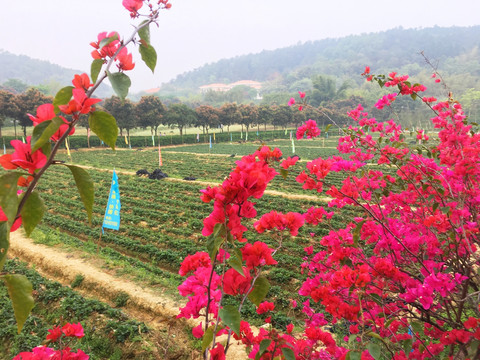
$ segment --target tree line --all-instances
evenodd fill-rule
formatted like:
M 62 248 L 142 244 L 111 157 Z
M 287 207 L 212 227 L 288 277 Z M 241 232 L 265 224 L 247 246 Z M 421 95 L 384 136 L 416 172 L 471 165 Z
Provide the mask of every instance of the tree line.
M 210 105 L 195 105 L 183 103 L 171 103 L 167 106 L 157 95 L 145 95 L 136 102 L 126 99 L 122 101 L 119 97 L 113 96 L 105 99 L 98 105 L 115 117 L 122 137 L 124 131 L 128 137 L 132 129 L 142 128 L 151 130 L 151 134 L 157 136 L 160 125 L 178 129 L 181 136 L 187 127 L 195 127 L 200 129 L 204 134 L 208 134 L 210 129 L 220 128 L 222 132 L 229 131 L 231 125 L 240 125 L 243 131 L 247 132 L 255 127 L 259 130 L 262 126 L 265 131 L 268 125 L 278 129 L 300 124 L 309 118 L 316 119 L 320 125 L 326 125 L 333 122 L 337 125 L 344 126 L 348 120 L 346 114 L 347 110 L 358 104 L 358 99 L 354 97 L 332 102 L 329 107 L 319 106 L 308 106 L 301 112 L 295 111 L 295 107 L 288 106 L 285 102 L 279 105 L 226 103 L 217 107 Z M 2 127 L 13 123 L 15 135 L 23 133 L 26 137 L 28 127 L 33 125 L 28 114 L 36 116 L 36 108 L 42 104 L 52 102 L 53 98 L 44 94 L 36 88 L 30 88 L 24 92 L 17 94 L 4 90 L 0 90 L 0 137 Z M 88 129 L 88 119 L 84 118 L 79 124 Z

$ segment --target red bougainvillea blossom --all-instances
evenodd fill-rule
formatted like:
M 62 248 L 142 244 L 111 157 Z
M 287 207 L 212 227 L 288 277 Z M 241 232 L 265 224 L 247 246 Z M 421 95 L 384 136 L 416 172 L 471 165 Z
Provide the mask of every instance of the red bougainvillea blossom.
M 114 56 L 117 50 L 120 45 L 120 40 L 119 42 L 120 37 L 117 32 L 113 32 L 107 33 L 108 32 L 103 32 L 98 34 L 97 38 L 97 42 L 92 42 L 89 44 L 97 50 L 92 51 L 91 54 L 94 59 L 103 59 Z M 107 44 L 100 48 L 101 42 L 107 38 L 112 38 L 112 40 Z
M 34 126 L 36 126 L 40 123 L 45 121 L 52 120 L 56 115 L 54 111 L 54 106 L 51 104 L 42 104 L 37 109 L 37 115 L 36 117 L 30 114 L 27 114 L 32 121 Z M 59 128 L 50 138 L 54 141 L 58 141 L 61 137 L 69 128 L 68 121 L 64 117 L 60 116 L 59 117 L 64 123 Z M 75 131 L 75 128 L 72 128 L 69 133 L 69 135 L 73 135 Z
M 10 229 L 10 232 L 14 232 L 15 231 L 21 226 L 22 222 L 22 218 L 20 217 L 18 217 L 13 223 Z M 0 206 L 0 222 L 8 221 L 8 219 L 4 212 L 2 208 Z
M 297 129 L 296 136 L 297 140 L 303 139 L 302 138 L 306 135 L 307 139 L 314 138 L 319 136 L 321 132 L 320 129 L 318 129 L 316 121 L 309 119 L 301 126 Z
M 143 5 L 143 0 L 123 0 L 122 3 L 122 4 L 126 9 L 132 13 L 136 13 Z
M 13 154 L 6 154 L 0 157 L 0 164 L 6 169 L 15 169 L 19 167 L 27 170 L 30 174 L 34 173 L 36 169 L 40 169 L 46 164 L 47 158 L 43 153 L 41 149 L 39 149 L 32 153 L 31 150 L 31 138 L 32 137 L 28 136 L 26 144 L 19 140 L 13 140 L 10 142 L 12 146 L 15 150 Z
M 298 233 L 298 229 L 304 225 L 304 219 L 302 215 L 298 213 L 292 212 L 285 214 L 280 213 L 274 210 L 270 212 L 263 215 L 260 220 L 254 223 L 254 228 L 258 233 L 262 233 L 266 230 L 270 230 L 275 228 L 281 231 L 285 229 L 289 229 L 291 236 L 296 236 Z

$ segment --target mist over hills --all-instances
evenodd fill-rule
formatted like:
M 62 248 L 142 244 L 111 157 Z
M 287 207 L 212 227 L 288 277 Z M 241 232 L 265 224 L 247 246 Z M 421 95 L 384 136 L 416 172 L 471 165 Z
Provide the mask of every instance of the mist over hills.
M 471 27 L 438 27 L 419 29 L 408 29 L 398 28 L 382 32 L 348 36 L 344 38 L 319 40 L 259 53 L 239 56 L 205 65 L 195 70 L 179 75 L 161 88 L 168 89 L 192 89 L 208 83 L 229 83 L 244 79 L 260 81 L 271 81 L 280 76 L 287 82 L 296 81 L 318 74 L 331 75 L 342 79 L 350 78 L 361 82 L 359 75 L 368 64 L 375 73 L 387 73 L 392 71 L 405 72 L 413 76 L 423 71 L 432 71 L 421 54 L 422 52 L 440 72 L 445 72 L 451 75 L 466 74 L 477 79 L 480 75 L 480 25 Z
M 432 72 L 431 66 L 427 65 L 423 53 L 440 72 L 448 75 L 451 87 L 459 89 L 478 88 L 480 84 L 480 25 L 470 27 L 438 27 L 419 29 L 408 29 L 398 28 L 382 32 L 348 36 L 336 39 L 332 38 L 298 44 L 293 46 L 230 58 L 207 64 L 197 69 L 178 75 L 174 80 L 162 85 L 160 95 L 164 94 L 197 93 L 200 86 L 213 83 L 231 83 L 241 80 L 252 80 L 264 83 L 263 92 L 276 91 L 294 91 L 298 88 L 305 89 L 305 83 L 314 76 L 319 74 L 335 77 L 340 82 L 348 80 L 360 85 L 363 80 L 359 75 L 368 64 L 374 73 L 387 73 L 395 71 L 413 76 L 420 74 L 426 75 Z M 54 90 L 71 83 L 73 75 L 81 71 L 65 68 L 47 61 L 38 60 L 0 50 L 0 84 L 10 79 L 17 79 L 29 85 L 37 86 L 42 85 Z M 111 88 L 104 85 L 96 95 L 100 97 L 107 97 L 113 94 Z
M 70 84 L 75 74 L 79 74 L 84 71 L 65 68 L 59 65 L 50 63 L 49 61 L 40 60 L 31 58 L 25 55 L 17 55 L 0 49 L 0 84 L 12 79 L 18 80 L 30 86 L 44 86 L 52 92 L 52 95 L 61 88 Z M 113 92 L 109 86 L 103 84 L 97 91 L 96 95 L 99 97 L 111 96 Z

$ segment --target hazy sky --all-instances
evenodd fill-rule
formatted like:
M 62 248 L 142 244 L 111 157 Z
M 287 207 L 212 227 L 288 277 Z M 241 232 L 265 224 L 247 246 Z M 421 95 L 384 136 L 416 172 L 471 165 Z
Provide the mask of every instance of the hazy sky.
M 374 0 L 171 0 L 172 9 L 162 12 L 158 28 L 151 28 L 152 42 L 158 53 L 157 67 L 154 76 L 133 51 L 137 65 L 130 74 L 134 91 L 156 87 L 180 74 L 220 59 L 293 45 L 305 41 L 382 31 L 401 26 L 405 28 L 418 28 L 435 26 L 468 26 L 480 24 L 480 0 L 400 0 L 394 1 Z M 89 72 L 91 58 L 90 53 L 93 49 L 89 45 L 101 31 L 118 31 L 122 37 L 130 34 L 132 21 L 119 0 L 3 0 L 0 15 L 0 49 L 52 62 L 63 66 Z

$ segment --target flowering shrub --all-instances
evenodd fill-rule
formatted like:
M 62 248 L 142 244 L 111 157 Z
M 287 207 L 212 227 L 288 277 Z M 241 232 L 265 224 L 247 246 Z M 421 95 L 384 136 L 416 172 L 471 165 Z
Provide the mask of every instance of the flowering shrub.
M 75 352 L 72 352 L 70 347 L 66 345 L 70 345 L 71 340 L 75 338 L 82 338 L 84 334 L 83 328 L 80 323 L 75 324 L 67 323 L 62 327 L 58 326 L 48 330 L 49 334 L 46 338 L 46 341 L 50 344 L 58 344 L 58 349 L 56 350 L 53 348 L 45 346 L 40 346 L 36 347 L 30 352 L 22 352 L 13 358 L 13 360 L 41 360 L 54 359 L 77 360 L 88 360 L 89 356 L 79 349 Z
M 369 116 L 361 105 L 348 114 L 354 123 L 345 130 L 338 143 L 339 156 L 309 161 L 296 180 L 303 188 L 328 195 L 330 212 L 321 207 L 310 208 L 306 213 L 282 214 L 276 211 L 265 214 L 253 223 L 253 230 L 262 233 L 269 230 L 279 242 L 275 250 L 261 242 L 249 243 L 244 236 L 247 228 L 243 220 L 257 217 L 253 200 L 261 197 L 270 181 L 280 173 L 276 171 L 281 154 L 279 150 L 263 147 L 253 154 L 242 158 L 230 175 L 220 186 L 203 190 L 202 201 L 213 202 L 213 211 L 204 221 L 203 235 L 207 236 L 207 253 L 201 253 L 187 257 L 182 264 L 180 274 L 188 277 L 178 290 L 189 300 L 178 316 L 203 320 L 195 329 L 195 336 L 202 337 L 203 358 L 224 359 L 232 338 L 246 345 L 251 359 L 431 359 L 446 358 L 455 359 L 480 358 L 479 256 L 477 250 L 479 243 L 478 209 L 480 204 L 480 137 L 468 122 L 460 104 L 451 98 L 443 101 L 419 95 L 427 89 L 424 85 L 410 83 L 407 75 L 373 75 L 367 66 L 363 75 L 370 81 L 393 91 L 374 104 L 378 110 L 390 106 L 399 95 L 420 98 L 433 112 L 432 122 L 438 134 L 438 140 L 421 129 L 416 132 L 417 145 L 410 147 L 406 141 L 406 131 L 392 120 L 380 122 Z M 274 303 L 264 301 L 270 286 L 264 274 L 267 267 L 276 265 L 275 256 L 287 231 L 294 237 L 305 223 L 318 227 L 346 206 L 358 209 L 355 218 L 345 218 L 345 227 L 333 230 L 306 249 L 306 257 L 301 271 L 308 276 L 298 291 L 306 300 L 303 304 L 304 326 L 295 328 L 290 324 L 285 335 L 271 325 L 271 315 L 275 310 Z M 257 305 L 257 313 L 266 315 L 265 322 L 269 325 L 256 331 L 241 317 L 245 300 Z M 297 139 L 317 137 L 320 133 L 315 121 L 310 119 L 297 130 Z M 345 338 L 334 336 L 323 328 L 327 323 L 347 325 L 349 335 Z M 341 186 L 329 185 L 325 177 L 331 172 L 342 172 L 346 174 Z M 296 160 L 283 160 L 280 171 L 285 175 Z M 225 302 L 226 295 L 238 297 L 240 306 L 235 307 Z M 300 92 L 301 110 L 306 106 L 305 94 Z M 217 336 L 227 333 L 227 340 L 220 343 Z M 293 106 L 297 101 L 292 97 L 288 105 Z

